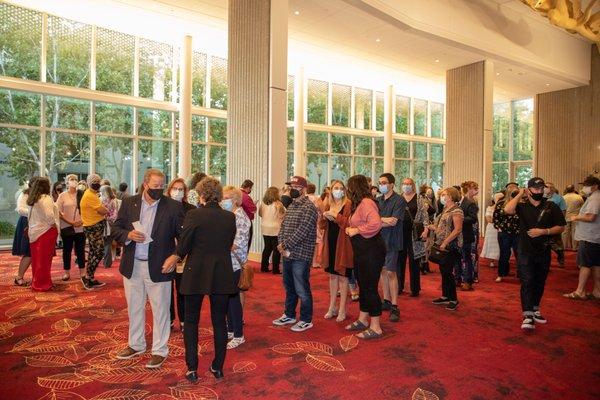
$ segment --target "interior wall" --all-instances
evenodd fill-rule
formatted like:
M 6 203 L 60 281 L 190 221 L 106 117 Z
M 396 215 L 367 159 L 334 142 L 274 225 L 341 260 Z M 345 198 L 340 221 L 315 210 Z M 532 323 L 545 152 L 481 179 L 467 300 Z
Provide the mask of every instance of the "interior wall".
M 536 128 L 536 174 L 548 181 L 555 183 L 558 189 L 562 191 L 566 185 L 581 182 L 584 177 L 595 172 L 597 176 L 600 171 L 600 55 L 596 46 L 590 46 L 592 55 L 590 85 L 571 89 L 540 94 L 536 96 L 537 113 Z

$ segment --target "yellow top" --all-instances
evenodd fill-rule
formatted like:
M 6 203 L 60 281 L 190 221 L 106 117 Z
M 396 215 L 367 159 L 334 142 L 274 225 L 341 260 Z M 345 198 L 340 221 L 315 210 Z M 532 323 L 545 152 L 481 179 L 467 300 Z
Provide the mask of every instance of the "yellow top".
M 80 212 L 83 226 L 88 227 L 96 224 L 105 219 L 105 217 L 97 212 L 98 208 L 102 206 L 100 199 L 96 193 L 92 191 L 88 189 L 84 191 L 80 204 Z

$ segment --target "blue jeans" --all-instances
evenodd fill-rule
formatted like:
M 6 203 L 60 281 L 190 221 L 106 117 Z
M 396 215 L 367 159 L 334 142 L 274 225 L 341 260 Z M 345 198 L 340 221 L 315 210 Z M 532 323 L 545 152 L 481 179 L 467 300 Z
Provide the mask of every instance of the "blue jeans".
M 461 254 L 461 260 L 458 262 L 461 263 L 461 279 L 463 283 L 473 284 L 475 275 L 475 261 L 473 255 L 473 249 L 472 251 L 473 243 L 471 242 L 465 242 L 462 249 Z
M 285 315 L 290 318 L 295 318 L 296 314 L 296 306 L 300 298 L 300 320 L 306 322 L 311 322 L 313 313 L 313 302 L 309 279 L 310 267 L 310 262 L 301 260 L 295 260 L 283 258 L 283 283 L 286 291 L 285 306 Z

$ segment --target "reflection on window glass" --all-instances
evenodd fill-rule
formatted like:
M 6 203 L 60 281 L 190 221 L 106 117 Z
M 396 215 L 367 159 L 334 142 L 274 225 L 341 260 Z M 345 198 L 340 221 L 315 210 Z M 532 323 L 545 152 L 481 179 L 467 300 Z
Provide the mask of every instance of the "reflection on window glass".
M 354 154 L 359 155 L 365 155 L 369 156 L 372 155 L 372 138 L 368 137 L 364 137 L 356 136 L 354 138 L 355 147 L 354 148 Z
M 328 172 L 328 157 L 325 155 L 321 155 L 307 154 L 307 177 L 308 181 L 313 183 L 317 186 L 317 190 L 319 193 L 323 191 L 323 187 L 327 185 L 329 181 Z
M 332 152 L 340 154 L 350 154 L 351 150 L 351 136 L 344 134 L 332 134 L 331 141 L 332 139 Z
M 30 10 L 2 2 L 0 4 L 0 48 L 2 52 L 0 59 L 1 70 L 0 74 L 13 77 L 25 79 L 36 80 L 40 80 L 40 64 L 42 16 L 40 12 Z
M 307 83 L 307 122 L 312 123 L 323 124 L 327 124 L 327 112 L 328 90 L 328 82 L 309 79 Z
M 406 158 L 406 159 L 410 158 L 410 143 L 409 141 L 401 140 L 394 140 L 394 157 L 397 158 Z
M 106 103 L 95 103 L 95 126 L 96 131 L 105 132 L 109 132 L 131 134 L 132 132 L 133 118 L 133 107 Z
M 90 113 L 90 102 L 86 101 L 68 98 L 52 96 L 46 96 L 46 126 L 53 128 L 62 128 L 82 130 L 90 130 L 90 125 L 89 117 Z
M 512 102 L 513 124 L 513 160 L 517 161 L 522 160 L 529 160 L 533 159 L 533 99 L 526 99 Z
M 414 143 L 413 144 L 413 158 L 417 160 L 423 160 L 423 161 L 427 160 L 427 143 L 424 143 L 416 142 Z
M 192 149 L 191 162 L 192 166 L 191 168 L 192 174 L 198 172 L 202 172 L 206 173 L 206 145 L 202 144 L 192 143 Z
M 160 138 L 172 138 L 172 113 L 167 111 L 158 110 L 138 109 L 138 134 L 144 136 L 150 136 Z
M 355 128 L 360 129 L 364 129 L 371 130 L 372 99 L 372 91 L 367 89 L 363 89 L 357 88 L 355 91 Z
M 373 158 L 369 157 L 354 157 L 354 174 L 358 176 L 358 174 L 373 178 Z
M 91 43 L 92 26 L 74 21 L 49 15 L 48 20 L 47 68 L 47 82 L 71 86 L 89 88 Z
M 510 104 L 507 103 L 494 104 L 493 127 L 493 161 L 509 161 L 509 147 L 510 113 Z
M 154 168 L 161 170 L 165 175 L 167 184 L 171 179 L 171 150 L 172 142 L 168 141 L 150 140 L 140 140 L 138 143 L 138 182 L 143 182 L 143 177 L 147 169 Z
M 383 131 L 384 129 L 384 94 L 381 92 L 376 92 L 376 130 L 379 131 Z
M 498 163 L 494 162 L 492 165 L 492 185 L 494 192 L 499 192 L 504 190 L 505 186 L 509 181 L 509 162 L 504 162 Z
M 325 132 L 307 131 L 306 134 L 307 151 L 322 152 L 328 152 L 328 134 Z
M 211 108 L 226 110 L 228 105 L 228 81 L 227 77 L 228 63 L 226 59 L 215 57 L 211 57 Z
M 431 137 L 439 138 L 443 138 L 443 132 L 444 110 L 444 105 L 440 103 L 432 102 L 430 106 L 431 108 Z
M 226 184 L 226 177 L 227 155 L 225 146 L 209 146 L 209 169 L 208 174 L 218 178 L 222 184 Z
M 157 42 L 141 38 L 139 41 L 139 90 L 140 97 L 149 98 L 162 101 L 167 101 L 171 99 L 171 84 L 173 77 L 173 49 L 171 45 Z
M 402 96 L 396 96 L 396 104 L 395 127 L 395 133 L 408 134 L 409 132 L 409 125 L 410 103 L 410 98 Z
M 414 134 L 420 136 L 425 136 L 427 132 L 427 101 L 423 100 L 415 99 L 414 102 L 414 110 L 413 114 L 414 122 Z
M 209 141 L 215 143 L 226 143 L 227 133 L 227 120 L 223 119 L 213 118 L 209 118 Z
M 403 179 L 411 176 L 410 171 L 410 161 L 406 160 L 395 160 L 394 170 L 394 174 L 397 179 Z
M 331 179 L 336 179 L 341 181 L 345 183 L 350 176 L 351 164 L 351 158 L 348 156 L 331 156 Z
M 121 138 L 97 135 L 96 140 L 96 147 L 95 151 L 96 159 L 96 163 L 95 170 L 101 177 L 117 183 L 124 182 L 131 184 L 133 171 L 132 158 L 132 140 L 127 138 Z M 132 188 L 132 193 L 134 192 L 134 188 Z
M 23 125 L 36 126 L 40 126 L 40 115 L 41 111 L 40 107 L 41 95 L 5 89 L 0 89 L 0 123 L 18 124 Z M 0 7 L 4 4 L 1 2 Z
M 207 62 L 207 56 L 206 54 L 194 51 L 192 61 L 192 104 L 198 106 L 204 107 L 205 105 L 206 84 Z
M 288 75 L 287 88 L 287 115 L 288 121 L 294 121 L 294 90 L 295 80 L 294 76 Z
M 380 137 L 374 139 L 375 143 L 375 155 L 379 157 L 383 157 L 384 155 L 384 139 Z
M 430 159 L 433 161 L 442 161 L 444 160 L 443 155 L 443 150 L 444 152 L 443 145 L 441 144 L 430 144 Z
M 90 141 L 89 136 L 83 134 L 63 133 L 50 131 L 46 133 L 46 173 L 52 182 L 61 181 L 69 174 L 76 174 L 80 179 L 84 179 L 87 175 L 89 171 Z
M 100 91 L 105 91 L 129 95 L 133 95 L 134 64 L 135 42 L 134 36 L 98 27 L 97 32 L 96 59 L 96 89 Z
M 192 141 L 201 141 L 206 142 L 206 117 L 197 115 L 192 115 Z
M 414 161 L 413 164 L 413 177 L 417 186 L 417 187 L 425 183 L 427 183 L 427 163 L 422 161 Z

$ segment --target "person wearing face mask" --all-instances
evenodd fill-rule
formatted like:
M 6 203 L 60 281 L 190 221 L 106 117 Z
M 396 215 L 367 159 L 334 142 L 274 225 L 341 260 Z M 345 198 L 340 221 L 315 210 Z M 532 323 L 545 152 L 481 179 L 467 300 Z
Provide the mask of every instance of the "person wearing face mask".
M 236 220 L 236 233 L 233 245 L 231 249 L 231 261 L 233 269 L 233 279 L 235 287 L 238 288 L 243 266 L 246 262 L 248 258 L 248 238 L 251 227 L 251 222 L 242 208 L 242 191 L 234 186 L 227 186 L 223 188 L 223 199 L 221 202 L 221 206 L 224 210 L 232 212 L 235 216 Z M 227 345 L 227 349 L 232 349 L 237 347 L 245 342 L 243 327 L 243 291 L 237 290 L 234 294 L 229 297 L 229 301 L 227 309 L 228 337 L 230 340 Z
M 524 192 L 522 188 L 503 208 L 508 215 L 516 214 L 520 217 L 519 252 L 518 265 L 521 283 L 521 301 L 523 317 L 521 329 L 535 329 L 535 323 L 544 324 L 548 321 L 541 315 L 540 306 L 549 269 L 551 258 L 551 244 L 552 236 L 561 234 L 566 224 L 563 214 L 556 204 L 545 199 L 544 194 L 545 183 L 542 178 L 534 177 L 527 182 L 528 201 L 524 203 L 520 202 Z
M 15 211 L 18 213 L 19 217 L 15 231 L 12 248 L 12 255 L 21 257 L 19 264 L 17 276 L 14 279 L 14 285 L 19 286 L 27 286 L 28 282 L 24 280 L 24 275 L 31 264 L 31 253 L 29 237 L 27 233 L 30 208 L 27 204 L 29 193 L 37 177 L 33 177 L 27 182 L 27 187 L 19 194 Z
M 495 282 L 500 283 L 505 277 L 509 276 L 510 270 L 510 263 L 511 249 L 516 261 L 518 263 L 518 251 L 519 229 L 520 223 L 518 214 L 510 215 L 506 214 L 504 210 L 505 204 L 518 193 L 518 184 L 514 182 L 510 182 L 505 186 L 504 197 L 496 203 L 492 218 L 493 226 L 498 230 L 498 243 L 500 250 L 498 262 L 498 272 Z
M 261 230 L 263 234 L 264 247 L 261 259 L 261 272 L 269 272 L 269 258 L 272 257 L 272 274 L 281 274 L 280 265 L 281 256 L 277 248 L 277 238 L 286 210 L 279 197 L 279 191 L 277 187 L 269 187 L 266 191 L 260 204 L 258 211 L 261 221 Z
M 180 331 L 183 332 L 185 312 L 185 297 L 180 292 L 181 277 L 182 277 L 185 261 L 177 263 L 174 281 L 173 282 L 170 311 L 171 328 L 173 329 L 176 316 L 175 309 L 175 297 L 177 301 L 177 318 L 179 319 L 180 327 Z M 168 197 L 182 204 L 185 215 L 186 213 L 197 208 L 193 205 L 189 204 L 187 200 L 188 189 L 183 178 L 176 178 L 170 182 L 165 193 Z
M 242 207 L 252 224 L 254 219 L 257 208 L 256 204 L 250 196 L 254 185 L 253 180 L 245 179 L 241 186 L 242 195 L 243 195 L 242 202 L 243 200 Z M 253 233 L 253 225 L 250 230 L 247 247 L 249 252 L 252 241 Z
M 353 264 L 353 253 L 349 236 L 345 232 L 350 216 L 351 204 L 346 195 L 346 189 L 344 183 L 335 179 L 331 184 L 331 189 L 330 193 L 323 203 L 323 212 L 318 221 L 319 226 L 323 229 L 323 249 L 320 261 L 324 269 L 329 275 L 329 306 L 324 318 L 329 319 L 336 317 L 336 322 L 343 322 L 346 317 L 346 302 L 348 294 L 348 280 L 351 275 Z M 338 310 L 335 306 L 338 290 L 340 294 L 340 302 Z
M 184 212 L 181 203 L 164 195 L 165 176 L 159 169 L 147 169 L 144 175 L 142 192 L 124 199 L 115 222 L 112 226 L 112 237 L 124 247 L 119 269 L 122 276 L 129 320 L 128 346 L 117 354 L 117 359 L 129 359 L 146 352 L 145 327 L 145 304 L 149 300 L 152 312 L 152 356 L 145 366 L 151 369 L 160 368 L 168 354 L 168 341 L 170 333 L 170 306 L 172 282 L 175 276 L 176 263 L 182 259 L 175 255 L 176 239 L 181 235 Z
M 56 181 L 52 186 L 52 197 L 54 202 L 56 202 L 60 194 L 63 193 L 64 187 L 63 183 L 59 181 Z
M 90 290 L 104 286 L 105 284 L 95 280 L 94 275 L 97 267 L 104 255 L 104 235 L 106 227 L 106 215 L 109 211 L 103 206 L 98 194 L 101 186 L 100 181 L 100 176 L 96 174 L 91 174 L 86 178 L 89 188 L 85 190 L 80 202 L 80 212 L 85 235 L 88 243 L 89 249 L 86 271 L 86 275 L 81 277 L 82 284 L 86 290 Z
M 478 186 L 476 182 L 470 181 L 465 181 L 457 188 L 462 194 L 461 200 L 459 201 L 458 205 L 463 211 L 464 216 L 462 233 L 463 237 L 463 247 L 461 251 L 461 260 L 458 260 L 455 266 L 455 273 L 458 287 L 459 285 L 462 291 L 469 291 L 473 290 L 473 284 L 476 279 L 476 273 L 478 257 L 477 247 L 479 236 L 479 224 L 478 217 L 479 209 L 477 203 L 474 198 L 478 193 Z
M 291 186 L 290 196 L 295 200 L 287 209 L 278 237 L 278 249 L 283 256 L 283 281 L 286 294 L 285 301 L 285 307 L 283 315 L 272 322 L 275 326 L 283 326 L 293 324 L 291 330 L 295 332 L 301 332 L 313 327 L 312 319 L 313 315 L 313 300 L 310 285 L 310 265 L 313 259 L 316 240 L 316 229 L 318 210 L 306 195 L 307 182 L 305 178 L 300 176 L 294 176 L 286 184 Z M 296 321 L 296 308 L 300 299 L 300 314 L 299 321 Z
M 572 218 L 579 215 L 580 210 L 584 203 L 582 196 L 576 191 L 574 185 L 568 185 L 565 189 L 564 199 L 567 205 L 565 217 L 567 221 L 567 224 L 562 236 L 564 250 L 578 251 L 578 243 L 574 238 L 577 222 Z
M 115 257 L 115 248 L 113 248 L 113 239 L 111 236 L 111 225 L 116 221 L 118 210 L 118 206 L 116 196 L 113 189 L 108 185 L 101 185 L 100 192 L 100 197 L 102 204 L 107 211 L 106 217 L 106 226 L 104 234 L 104 251 L 103 264 L 105 268 L 110 268 Z
M 419 296 L 420 290 L 420 268 L 421 260 L 425 255 L 425 244 L 420 237 L 423 232 L 424 226 L 429 225 L 429 204 L 424 196 L 417 195 L 415 181 L 411 178 L 405 178 L 402 183 L 402 196 L 407 204 L 404 209 L 403 230 L 403 243 L 402 248 L 399 253 L 398 268 L 398 292 L 402 293 L 404 289 L 406 265 L 407 257 L 409 264 L 410 287 L 411 297 L 415 297 Z
M 79 277 L 85 276 L 85 235 L 83 229 L 83 225 L 77 203 L 77 191 L 78 181 L 76 175 L 71 174 L 66 176 L 67 190 L 60 194 L 56 202 L 60 218 L 60 234 L 63 241 L 63 264 L 64 272 L 62 280 L 66 281 L 70 279 L 71 259 L 72 250 L 75 249 L 76 259 L 79 269 Z
M 577 253 L 577 263 L 580 269 L 578 286 L 576 290 L 562 296 L 572 299 L 582 300 L 589 298 L 585 290 L 588 278 L 593 274 L 594 285 L 591 297 L 595 299 L 600 299 L 600 189 L 600 178 L 593 176 L 589 176 L 581 183 L 583 186 L 582 192 L 587 198 L 578 215 L 571 217 L 571 221 L 577 222 L 577 228 L 575 231 L 575 240 L 579 241 Z

